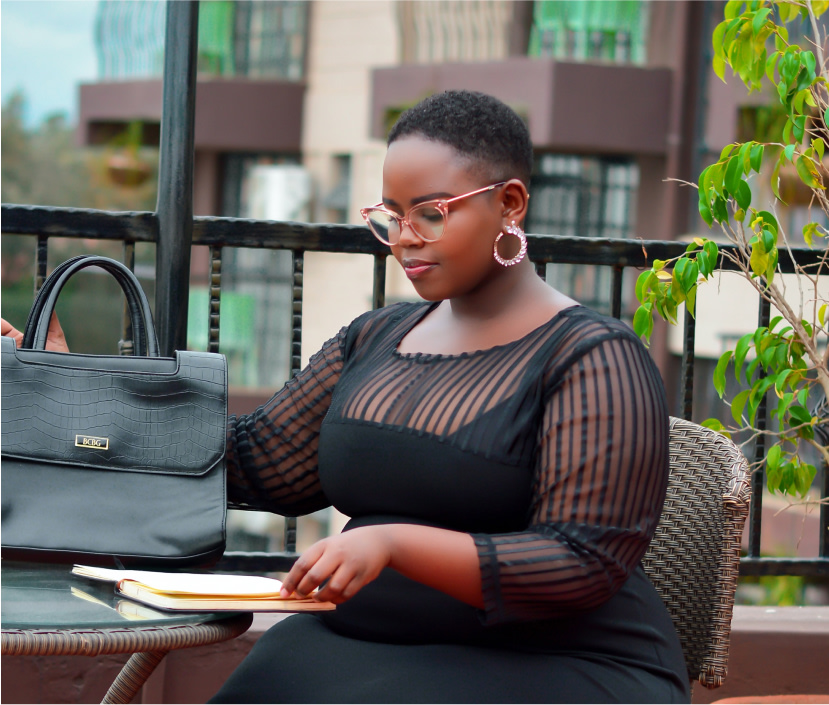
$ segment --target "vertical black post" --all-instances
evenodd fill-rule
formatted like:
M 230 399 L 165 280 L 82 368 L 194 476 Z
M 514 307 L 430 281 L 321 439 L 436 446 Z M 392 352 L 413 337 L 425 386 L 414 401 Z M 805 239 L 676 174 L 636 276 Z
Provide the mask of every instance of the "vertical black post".
M 48 246 L 48 236 L 38 235 L 37 238 L 35 266 L 34 289 L 35 295 L 39 291 L 45 281 L 47 274 Z
M 156 256 L 156 327 L 161 355 L 171 356 L 175 350 L 186 348 L 186 337 L 193 216 L 192 194 L 193 190 L 194 136 L 198 10 L 198 0 L 178 0 L 167 3 L 159 175 L 157 208 L 158 232 Z
M 754 450 L 754 469 L 751 475 L 751 496 L 748 523 L 749 527 L 748 548 L 748 556 L 754 558 L 760 558 L 762 523 L 762 504 L 765 474 L 762 464 L 766 453 L 766 439 L 764 433 L 759 433 L 755 441 Z M 764 432 L 767 427 L 767 407 L 766 394 L 759 401 L 756 417 L 756 428 Z M 760 295 L 758 318 L 758 327 L 768 327 L 770 320 L 770 303 Z
M 621 319 L 622 299 L 623 268 L 619 266 L 615 266 L 612 270 L 611 295 L 611 315 L 617 319 Z
M 682 407 L 682 413 L 684 420 L 692 421 L 693 405 L 694 372 L 695 356 L 695 320 L 686 303 L 684 322 L 683 349 L 681 379 Z
M 119 355 L 135 355 L 134 346 L 132 322 L 128 305 L 125 299 L 122 314 L 122 336 L 118 344 Z M 135 241 L 124 240 L 124 263 L 133 273 L 135 270 Z
M 372 301 L 373 309 L 381 308 L 385 306 L 386 292 L 386 267 L 387 255 L 383 254 L 375 254 L 374 259 L 373 284 L 373 290 Z
M 819 556 L 823 558 L 829 558 L 829 505 L 824 503 L 820 505 L 819 542 Z M 822 481 L 820 487 L 820 498 L 824 499 L 829 498 L 829 464 L 824 463 L 822 469 Z
M 210 247 L 211 259 L 209 301 L 208 344 L 208 352 L 218 353 L 220 349 L 220 324 L 221 288 L 222 247 L 214 246 Z

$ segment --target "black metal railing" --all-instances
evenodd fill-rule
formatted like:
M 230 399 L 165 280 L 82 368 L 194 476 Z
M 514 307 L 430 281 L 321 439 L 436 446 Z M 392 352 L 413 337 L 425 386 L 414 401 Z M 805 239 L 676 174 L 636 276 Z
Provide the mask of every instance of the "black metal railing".
M 287 250 L 292 256 L 291 337 L 289 342 L 292 375 L 299 371 L 302 334 L 303 269 L 305 252 L 353 253 L 374 258 L 373 307 L 382 307 L 385 302 L 385 275 L 388 250 L 362 226 L 311 224 L 197 216 L 192 222 L 192 245 L 210 247 L 209 296 L 209 350 L 220 351 L 219 329 L 221 298 L 221 263 L 224 250 L 235 247 Z M 159 217 L 153 213 L 113 213 L 89 210 L 13 205 L 2 205 L 2 235 L 26 235 L 34 237 L 36 281 L 41 282 L 45 273 L 49 239 L 57 237 L 123 241 L 126 263 L 130 265 L 136 243 L 156 243 Z M 684 252 L 686 243 L 672 242 L 529 235 L 529 251 L 540 273 L 551 263 L 607 267 L 612 282 L 609 308 L 614 316 L 622 317 L 622 290 L 654 259 L 667 260 Z M 829 576 L 829 512 L 825 506 L 821 507 L 819 553 L 817 558 L 761 558 L 763 472 L 755 472 L 748 530 L 748 555 L 741 560 L 742 575 L 780 575 Z M 230 570 L 263 571 L 282 570 L 295 556 L 295 522 L 287 522 L 285 551 L 273 553 L 228 553 L 221 567 Z M 686 315 L 683 336 L 682 376 L 679 415 L 691 420 L 693 402 L 695 321 Z M 817 264 L 822 253 L 806 248 L 792 250 L 799 265 Z M 824 467 L 819 490 L 822 496 L 829 496 L 829 474 Z M 790 259 L 780 258 L 783 272 L 793 272 L 794 266 Z M 768 306 L 761 307 L 758 325 L 768 321 Z M 764 447 L 756 445 L 754 461 L 762 459 Z M 124 330 L 124 339 L 129 339 L 129 331 Z M 761 412 L 759 424 L 765 420 Z

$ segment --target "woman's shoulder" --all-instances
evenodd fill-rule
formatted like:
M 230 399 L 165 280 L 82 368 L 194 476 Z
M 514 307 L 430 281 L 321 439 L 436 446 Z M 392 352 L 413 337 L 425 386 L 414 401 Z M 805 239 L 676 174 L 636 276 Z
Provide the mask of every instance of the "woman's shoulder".
M 397 302 L 362 314 L 352 321 L 347 330 L 346 337 L 346 349 L 349 353 L 356 347 L 361 347 L 379 339 L 395 338 L 398 333 L 410 329 L 426 312 L 433 304 L 429 302 Z
M 562 310 L 558 316 L 550 322 L 557 325 L 551 326 L 551 330 L 556 330 L 560 336 L 568 337 L 574 344 L 578 343 L 590 345 L 608 338 L 622 338 L 641 342 L 632 329 L 626 322 L 582 305 L 576 305 Z
M 555 370 L 560 373 L 572 365 L 598 347 L 624 349 L 637 358 L 649 361 L 650 356 L 646 348 L 630 326 L 626 322 L 583 306 L 577 305 L 563 310 L 550 328 L 550 342 L 554 347 L 555 353 L 549 356 L 545 362 L 545 367 L 548 372 Z

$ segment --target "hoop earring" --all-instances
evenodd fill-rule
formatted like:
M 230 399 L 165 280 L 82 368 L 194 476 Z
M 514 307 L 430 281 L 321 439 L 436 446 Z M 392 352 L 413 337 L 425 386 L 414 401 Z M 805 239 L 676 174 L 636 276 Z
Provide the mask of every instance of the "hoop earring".
M 524 232 L 513 220 L 510 225 L 506 226 L 502 232 L 497 237 L 494 244 L 494 257 L 497 262 L 503 266 L 507 267 L 515 265 L 522 261 L 526 255 L 527 251 L 527 240 Z M 504 259 L 498 252 L 498 244 L 504 234 L 508 234 L 518 237 L 520 242 L 520 248 L 517 254 L 512 258 L 508 260 Z

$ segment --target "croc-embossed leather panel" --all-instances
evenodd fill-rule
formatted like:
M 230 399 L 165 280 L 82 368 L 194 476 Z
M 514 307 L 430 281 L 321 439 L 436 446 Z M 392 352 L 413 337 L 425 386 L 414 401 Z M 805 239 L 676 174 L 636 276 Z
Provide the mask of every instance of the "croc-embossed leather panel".
M 226 364 L 223 356 L 189 351 L 177 351 L 175 360 L 162 358 L 142 359 L 149 371 L 96 369 L 94 356 L 62 355 L 62 365 L 49 364 L 49 353 L 16 349 L 12 338 L 2 337 L 2 456 L 129 472 L 201 475 L 222 459 L 225 450 L 226 404 Z M 75 446 L 78 435 L 108 439 L 107 450 Z M 78 358 L 78 369 L 67 367 L 67 358 Z M 104 356 L 97 361 L 103 367 L 109 365 L 110 358 Z

